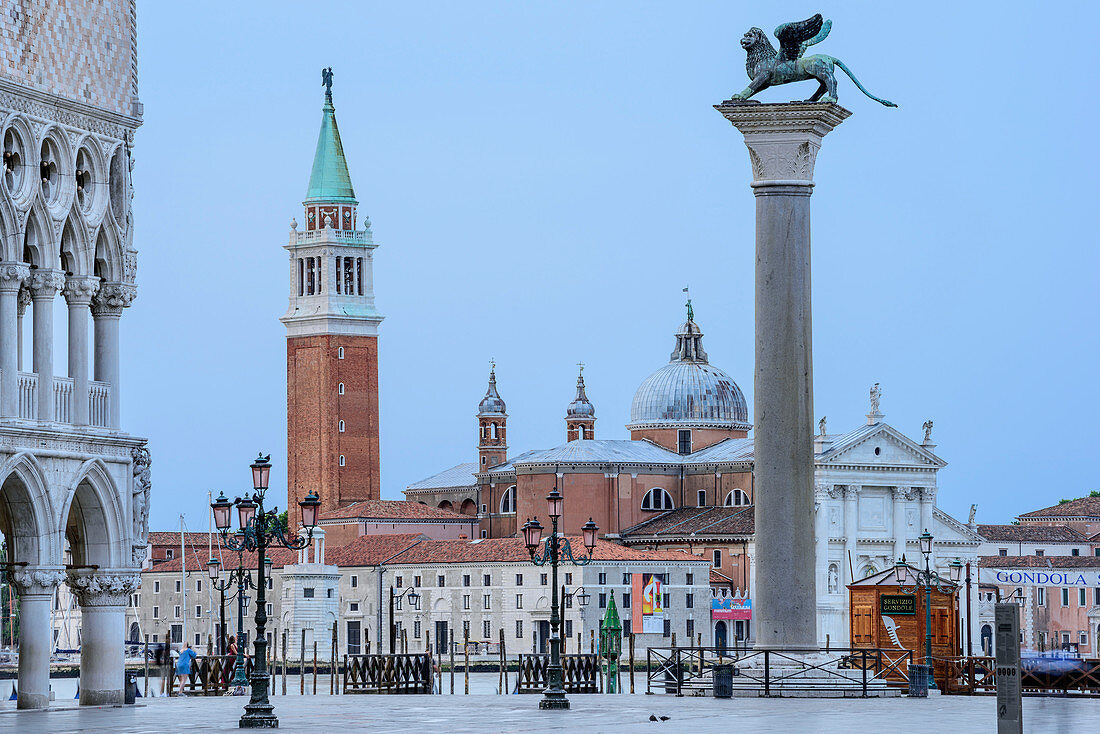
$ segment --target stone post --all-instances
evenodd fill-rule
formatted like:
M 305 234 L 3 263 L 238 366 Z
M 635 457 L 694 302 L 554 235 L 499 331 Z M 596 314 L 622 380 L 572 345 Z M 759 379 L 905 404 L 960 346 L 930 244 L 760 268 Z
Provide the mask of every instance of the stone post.
M 18 378 L 21 335 L 18 328 L 18 303 L 20 288 L 29 275 L 29 269 L 26 264 L 11 262 L 0 263 L 0 413 L 4 417 L 18 417 Z
M 64 287 L 64 273 L 60 270 L 40 269 L 32 270 L 28 285 L 31 295 L 33 307 L 33 344 L 32 349 L 33 369 L 38 375 L 37 393 L 38 421 L 52 421 L 56 420 L 55 409 L 53 348 L 54 335 L 53 330 L 53 306 L 56 295 Z
M 118 705 L 124 702 L 124 654 L 125 612 L 130 594 L 140 586 L 140 577 L 128 570 L 116 573 L 87 573 L 70 571 L 68 582 L 81 607 L 81 624 L 80 705 Z
M 754 104 L 730 102 L 715 106 L 744 136 L 751 162 L 756 203 L 756 248 L 754 405 L 756 501 L 756 546 L 759 578 L 755 602 L 757 647 L 794 649 L 817 647 L 813 507 L 814 470 L 810 274 L 810 201 L 814 165 L 823 137 L 852 113 L 833 103 Z
M 73 425 L 82 426 L 89 424 L 88 335 L 88 316 L 93 296 L 99 291 L 99 278 L 86 276 L 82 277 L 70 276 L 67 280 L 63 294 L 68 306 L 68 374 L 73 380 L 72 413 Z
M 20 603 L 20 617 L 17 709 L 45 709 L 49 707 L 49 693 L 50 655 L 52 647 L 50 616 L 55 590 L 65 576 L 61 568 L 39 568 L 18 569 L 11 574 L 13 583 L 18 591 Z

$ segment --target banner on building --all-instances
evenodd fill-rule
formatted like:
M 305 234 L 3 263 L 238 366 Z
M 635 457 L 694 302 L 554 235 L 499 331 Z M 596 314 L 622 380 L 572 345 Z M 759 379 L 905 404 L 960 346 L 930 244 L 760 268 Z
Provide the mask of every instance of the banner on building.
M 727 597 L 723 598 L 713 597 L 711 606 L 712 620 L 752 620 L 752 604 L 750 598 L 739 598 Z
M 654 573 L 632 574 L 632 619 L 641 621 L 640 632 L 650 634 L 664 634 L 665 612 L 663 605 L 663 575 Z
M 1002 586 L 1071 587 L 1091 588 L 1100 587 L 1100 571 L 1094 569 L 1012 569 L 980 568 L 979 573 L 979 582 Z M 1100 559 L 1097 559 L 1097 566 L 1100 566 Z

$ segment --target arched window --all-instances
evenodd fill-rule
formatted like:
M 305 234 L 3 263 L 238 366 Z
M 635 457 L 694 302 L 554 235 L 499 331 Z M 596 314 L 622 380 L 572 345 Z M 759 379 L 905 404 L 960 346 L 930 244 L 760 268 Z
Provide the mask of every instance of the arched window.
M 340 395 L 344 395 L 345 393 L 345 386 L 342 382 L 338 384 L 338 394 Z
M 728 507 L 735 506 L 746 506 L 751 504 L 747 493 L 740 489 L 735 488 L 728 493 L 723 504 Z
M 338 464 L 339 462 L 339 466 L 345 466 L 345 456 L 340 454 Z
M 578 436 L 579 440 L 583 440 L 586 438 L 585 431 L 585 425 L 578 425 Z
M 503 495 L 500 504 L 500 514 L 514 514 L 516 511 L 516 487 L 513 485 L 508 488 Z
M 642 500 L 641 509 L 646 510 L 670 510 L 674 509 L 672 497 L 667 491 L 661 488 L 654 488 L 646 492 Z
M 490 437 L 493 439 L 498 439 L 498 426 L 494 421 L 490 426 L 490 433 L 491 433 Z
M 338 431 L 341 433 L 345 432 L 345 422 L 341 419 L 338 424 Z
M 341 347 L 338 347 L 338 359 L 344 359 L 344 349 L 341 345 Z

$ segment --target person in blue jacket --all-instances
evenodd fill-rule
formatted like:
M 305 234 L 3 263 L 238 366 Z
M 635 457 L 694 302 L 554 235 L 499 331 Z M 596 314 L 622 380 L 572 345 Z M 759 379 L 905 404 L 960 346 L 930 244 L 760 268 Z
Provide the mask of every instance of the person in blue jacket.
M 186 696 L 185 689 L 189 679 L 192 663 L 198 656 L 191 647 L 190 643 L 185 643 L 184 648 L 179 655 L 176 664 L 176 672 L 178 679 L 179 689 L 179 696 Z

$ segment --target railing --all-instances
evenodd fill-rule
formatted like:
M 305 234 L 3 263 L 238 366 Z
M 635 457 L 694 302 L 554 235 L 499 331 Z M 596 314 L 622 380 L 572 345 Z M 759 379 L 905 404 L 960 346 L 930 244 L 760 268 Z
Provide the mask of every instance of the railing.
M 1021 677 L 1020 682 L 1022 690 L 1036 694 L 1061 694 L 1078 693 L 1090 695 L 1100 694 L 1100 659 L 1029 657 L 1021 658 Z M 946 681 L 943 694 L 970 695 L 994 694 L 996 690 L 995 657 L 976 656 L 945 659 Z
M 72 417 L 73 379 L 68 377 L 54 377 L 54 420 L 63 423 L 72 423 Z
M 197 657 L 193 660 L 189 680 L 182 691 L 188 695 L 219 696 L 227 693 L 235 673 L 236 655 L 219 656 L 209 655 Z M 169 673 L 168 695 L 172 696 L 180 694 L 176 687 L 177 676 L 174 669 Z M 252 657 L 245 657 L 245 675 L 250 677 L 252 670 Z
M 712 647 L 688 647 L 658 648 L 652 647 L 647 650 L 647 693 L 662 692 L 683 695 L 687 691 L 707 691 L 712 689 L 714 667 L 720 665 L 733 667 L 733 690 L 750 689 L 762 696 L 782 696 L 810 690 L 837 689 L 867 697 L 873 688 L 908 686 L 908 668 L 913 660 L 912 650 L 859 648 L 793 651 L 754 648 L 746 651 Z
M 431 655 L 427 653 L 414 654 L 374 655 L 345 655 L 342 691 L 346 694 L 368 693 L 389 694 L 426 694 L 432 691 L 433 668 Z
M 89 381 L 89 424 L 98 427 L 105 427 L 109 426 L 110 408 L 110 395 L 111 387 L 109 383 L 98 381 Z
M 37 393 L 38 377 L 36 373 L 18 372 L 18 417 L 22 419 L 36 420 L 38 416 Z
M 19 371 L 17 381 L 18 399 L 17 403 L 17 417 L 24 420 L 38 420 L 38 388 L 39 382 L 37 373 Z M 111 385 L 101 381 L 89 381 L 88 412 L 90 426 L 105 427 L 109 426 Z M 54 376 L 54 420 L 59 423 L 73 423 L 75 417 L 73 411 L 73 402 L 75 390 L 73 377 Z
M 567 654 L 561 656 L 563 687 L 567 693 L 596 693 L 599 658 L 596 654 Z M 532 693 L 542 693 L 548 685 L 548 671 L 550 654 L 520 654 L 519 661 L 516 691 L 521 694 Z
M 363 244 L 372 244 L 372 239 L 366 231 L 326 228 L 318 230 L 310 230 L 297 232 L 297 244 L 308 243 L 324 241 L 337 241 L 342 243 Z

